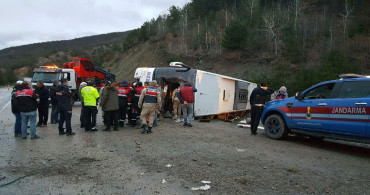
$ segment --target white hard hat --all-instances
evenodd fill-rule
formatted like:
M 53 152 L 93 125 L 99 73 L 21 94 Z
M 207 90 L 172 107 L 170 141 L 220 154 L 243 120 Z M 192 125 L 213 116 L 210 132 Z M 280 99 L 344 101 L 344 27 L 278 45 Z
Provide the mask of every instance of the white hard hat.
M 22 84 L 24 82 L 21 80 L 19 80 L 15 83 L 18 84 Z
M 85 82 L 83 82 L 79 85 L 87 85 L 87 83 Z

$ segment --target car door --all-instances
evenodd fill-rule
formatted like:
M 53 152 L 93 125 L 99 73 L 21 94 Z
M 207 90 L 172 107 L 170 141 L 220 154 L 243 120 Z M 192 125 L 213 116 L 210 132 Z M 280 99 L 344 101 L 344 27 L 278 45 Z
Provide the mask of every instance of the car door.
M 331 123 L 329 115 L 331 103 L 333 96 L 334 88 L 336 85 L 335 81 L 330 83 L 326 83 L 312 88 L 308 90 L 302 94 L 302 98 L 299 100 L 297 99 L 293 104 L 291 110 L 291 114 L 290 118 L 295 128 L 306 130 L 319 131 L 328 131 L 328 127 Z
M 370 81 L 360 81 L 353 80 L 349 81 L 344 81 L 339 91 L 338 98 L 332 101 L 332 105 L 330 117 L 333 122 L 330 127 L 332 131 L 340 133 L 345 134 L 356 136 L 363 136 L 367 134 L 367 129 L 369 124 L 370 106 Z

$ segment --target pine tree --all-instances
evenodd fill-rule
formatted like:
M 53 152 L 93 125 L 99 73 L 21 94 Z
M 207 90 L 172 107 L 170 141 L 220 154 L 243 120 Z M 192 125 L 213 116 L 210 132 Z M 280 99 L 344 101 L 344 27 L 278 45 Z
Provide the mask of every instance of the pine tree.
M 247 28 L 246 24 L 242 21 L 238 20 L 236 20 L 232 22 L 231 23 L 225 30 L 225 32 L 222 38 L 222 46 L 227 49 L 232 50 L 240 50 L 244 49 L 246 41 L 247 35 L 246 36 Z

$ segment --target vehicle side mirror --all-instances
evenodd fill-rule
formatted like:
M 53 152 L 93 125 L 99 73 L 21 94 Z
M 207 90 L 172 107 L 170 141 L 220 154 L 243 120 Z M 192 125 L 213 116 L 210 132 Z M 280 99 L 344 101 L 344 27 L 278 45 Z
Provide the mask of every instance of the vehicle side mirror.
M 301 92 L 297 92 L 295 95 L 295 98 L 298 100 L 302 100 L 303 98 L 303 94 Z

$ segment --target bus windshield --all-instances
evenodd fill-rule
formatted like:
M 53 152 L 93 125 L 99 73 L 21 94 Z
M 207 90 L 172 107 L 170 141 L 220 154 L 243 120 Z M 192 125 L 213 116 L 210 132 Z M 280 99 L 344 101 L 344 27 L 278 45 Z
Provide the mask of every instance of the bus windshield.
M 32 82 L 36 82 L 40 81 L 48 83 L 52 83 L 57 80 L 60 80 L 60 73 L 41 72 L 35 72 L 32 79 Z

